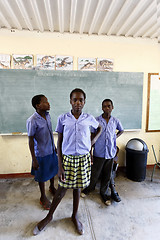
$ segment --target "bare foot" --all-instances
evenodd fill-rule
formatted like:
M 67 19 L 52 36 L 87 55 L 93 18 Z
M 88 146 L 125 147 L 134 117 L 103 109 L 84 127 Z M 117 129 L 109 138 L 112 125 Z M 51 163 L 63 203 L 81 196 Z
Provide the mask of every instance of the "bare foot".
M 48 223 L 53 219 L 51 218 L 47 217 L 45 218 L 37 224 L 33 231 L 33 235 L 38 235 L 43 229 L 44 231 L 44 229 Z
M 72 216 L 72 220 L 79 234 L 82 235 L 84 234 L 84 230 L 83 225 L 78 219 L 78 217 L 73 217 L 73 214 Z

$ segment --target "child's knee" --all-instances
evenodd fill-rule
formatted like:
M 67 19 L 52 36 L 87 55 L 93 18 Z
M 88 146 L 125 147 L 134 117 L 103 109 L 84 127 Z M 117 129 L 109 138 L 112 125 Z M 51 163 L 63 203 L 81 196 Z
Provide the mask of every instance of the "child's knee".
M 62 188 L 61 187 L 60 191 L 58 191 L 57 197 L 59 200 L 63 198 L 66 192 L 66 189 Z

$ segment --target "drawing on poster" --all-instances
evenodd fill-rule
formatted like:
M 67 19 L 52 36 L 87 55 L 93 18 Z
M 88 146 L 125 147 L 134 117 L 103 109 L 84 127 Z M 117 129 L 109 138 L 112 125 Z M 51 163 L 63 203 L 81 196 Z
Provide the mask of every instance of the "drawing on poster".
M 13 55 L 13 68 L 16 69 L 32 69 L 33 67 L 33 55 Z
M 0 54 L 0 69 L 9 69 L 10 67 L 10 55 L 8 54 Z
M 73 70 L 73 57 L 71 56 L 67 56 L 57 55 L 56 58 L 56 70 Z
M 96 58 L 78 58 L 78 70 L 87 71 L 96 71 Z
M 108 59 L 110 58 L 105 59 L 101 58 L 97 58 L 97 71 L 113 71 L 113 59 Z
M 55 56 L 47 55 L 37 55 L 37 61 L 36 68 L 43 70 L 43 69 L 48 70 L 55 70 Z

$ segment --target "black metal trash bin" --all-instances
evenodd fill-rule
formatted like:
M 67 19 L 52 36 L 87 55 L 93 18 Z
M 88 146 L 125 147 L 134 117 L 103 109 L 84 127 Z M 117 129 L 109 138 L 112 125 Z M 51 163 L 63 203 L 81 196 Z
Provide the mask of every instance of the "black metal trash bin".
M 146 176 L 147 157 L 148 151 L 149 151 L 147 146 L 145 142 L 143 140 L 136 138 L 132 138 L 134 139 L 129 140 L 126 146 L 126 172 L 127 178 L 131 179 L 131 180 L 139 182 L 144 180 Z

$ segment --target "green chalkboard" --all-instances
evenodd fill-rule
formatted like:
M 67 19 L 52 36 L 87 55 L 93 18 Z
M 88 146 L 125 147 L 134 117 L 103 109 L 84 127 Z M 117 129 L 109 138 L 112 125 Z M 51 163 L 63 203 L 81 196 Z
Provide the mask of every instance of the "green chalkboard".
M 58 115 L 70 111 L 71 107 L 69 101 L 69 94 L 76 87 L 81 88 L 85 91 L 87 96 L 84 112 L 97 116 L 102 113 L 101 106 L 101 102 L 106 98 L 112 98 L 114 105 L 113 115 L 120 119 L 125 129 L 141 129 L 142 105 L 143 79 L 143 73 L 127 72 L 111 72 L 67 71 L 36 70 L 8 70 L 4 69 L 0 71 L 0 133 L 26 132 L 26 119 L 35 112 L 31 104 L 31 98 L 37 94 L 45 94 L 51 105 L 50 113 L 53 124 L 53 132 L 55 129 Z

